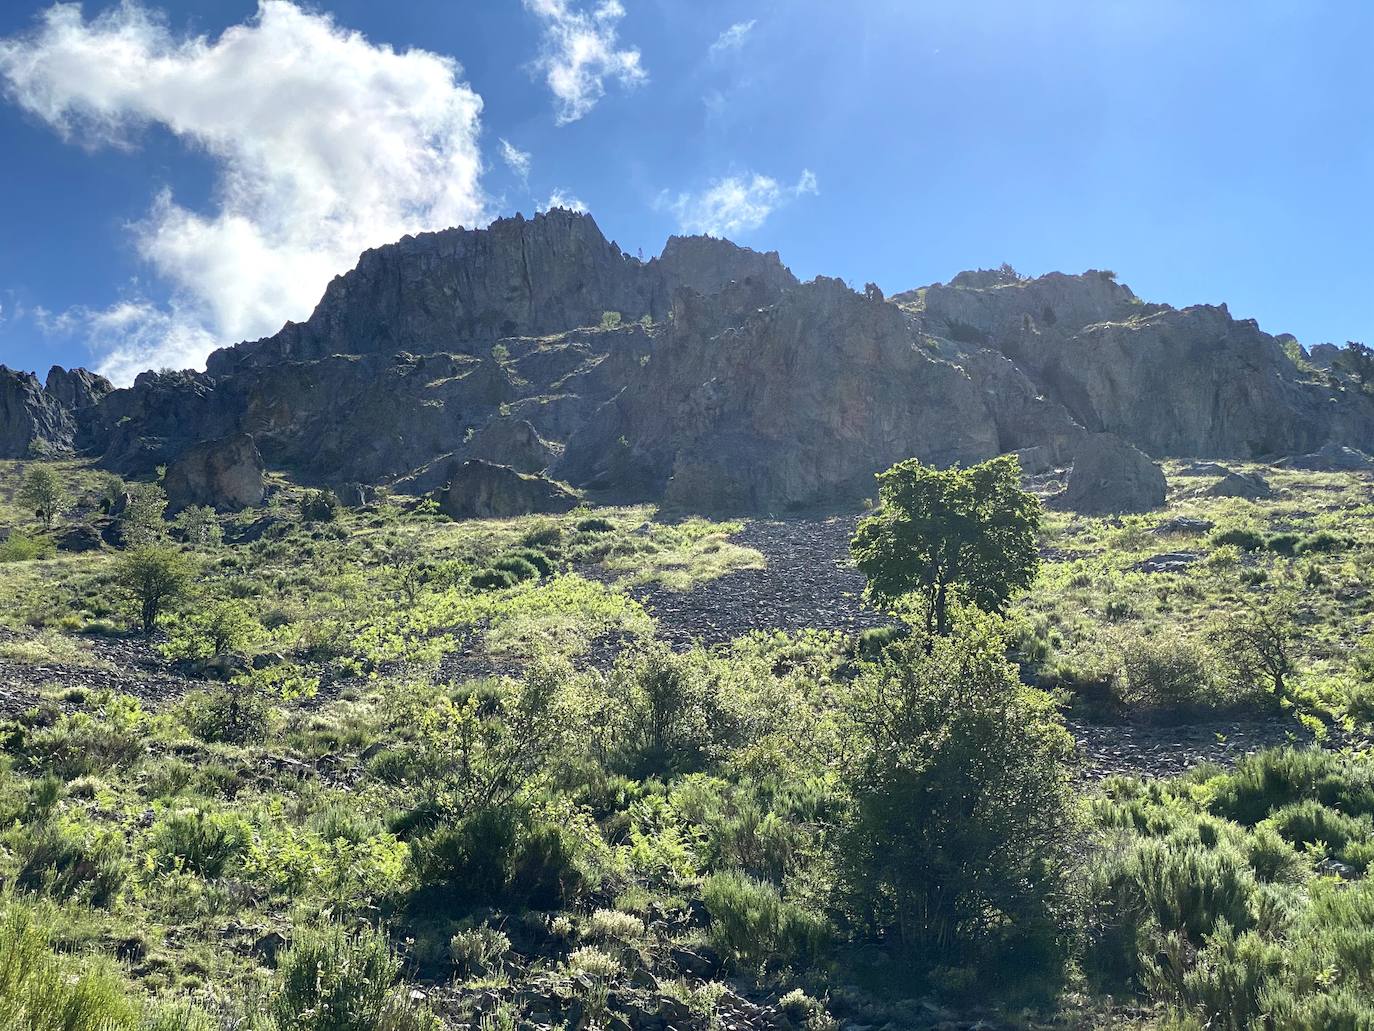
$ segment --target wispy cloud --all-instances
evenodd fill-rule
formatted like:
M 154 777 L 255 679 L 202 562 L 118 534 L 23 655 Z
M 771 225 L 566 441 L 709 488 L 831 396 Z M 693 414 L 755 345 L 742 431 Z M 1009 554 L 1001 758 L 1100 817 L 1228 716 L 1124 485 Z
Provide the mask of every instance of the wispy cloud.
M 531 153 L 519 149 L 504 138 L 499 138 L 499 151 L 502 159 L 522 183 L 527 183 L 531 167 Z
M 545 211 L 557 208 L 562 208 L 577 212 L 585 212 L 589 209 L 584 202 L 575 196 L 560 189 L 555 189 L 544 204 L 538 210 Z
M 534 66 L 544 73 L 546 82 L 555 99 L 556 121 L 562 126 L 586 116 L 605 94 L 605 79 L 612 78 L 629 88 L 648 80 L 639 49 L 619 46 L 616 25 L 626 15 L 620 0 L 602 0 L 589 12 L 574 9 L 567 0 L 523 0 L 525 7 L 545 23 L 542 51 Z
M 88 21 L 74 2 L 51 6 L 30 34 L 0 39 L 0 82 L 11 99 L 74 143 L 136 147 L 140 129 L 158 125 L 214 158 L 219 179 L 213 211 L 192 211 L 164 189 L 132 232 L 139 252 L 172 287 L 172 301 L 162 308 L 140 299 L 98 313 L 78 308 L 71 313 L 103 356 L 101 371 L 124 381 L 145 364 L 199 364 L 214 346 L 275 332 L 285 320 L 307 317 L 329 280 L 366 249 L 409 233 L 486 220 L 478 140 L 482 99 L 460 79 L 461 69 L 452 59 L 424 51 L 395 52 L 287 0 L 261 0 L 256 17 L 214 38 L 174 36 L 160 14 L 129 0 Z
M 718 57 L 724 54 L 740 50 L 743 46 L 756 24 L 756 19 L 734 23 L 720 35 L 710 46 L 709 53 L 712 57 Z
M 730 236 L 758 228 L 776 210 L 804 195 L 818 193 L 818 180 L 810 170 L 803 170 L 795 184 L 788 186 L 771 177 L 754 173 L 735 175 L 716 180 L 699 193 L 683 192 L 674 196 L 666 192 L 659 197 L 658 206 L 674 213 L 683 232 Z

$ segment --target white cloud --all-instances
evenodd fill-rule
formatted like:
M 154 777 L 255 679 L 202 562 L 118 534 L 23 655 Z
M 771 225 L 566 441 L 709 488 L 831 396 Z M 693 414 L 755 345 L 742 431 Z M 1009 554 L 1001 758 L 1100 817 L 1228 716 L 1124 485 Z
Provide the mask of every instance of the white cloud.
M 527 182 L 531 166 L 531 154 L 526 151 L 522 151 L 502 137 L 499 141 L 499 151 L 502 159 L 523 184 Z
M 556 99 L 556 122 L 561 125 L 576 121 L 588 113 L 605 94 L 604 79 L 613 78 L 629 88 L 647 80 L 638 48 L 618 48 L 616 24 L 626 13 L 619 0 L 602 0 L 588 13 L 573 9 L 567 0 L 523 0 L 525 8 L 544 21 L 543 48 L 534 66 L 543 72 L 548 86 Z
M 738 22 L 733 24 L 721 34 L 710 46 L 709 52 L 712 57 L 720 56 L 726 53 L 741 49 L 755 25 L 757 20 L 751 20 L 744 22 Z
M 551 210 L 555 208 L 562 208 L 581 213 L 585 212 L 589 209 L 584 202 L 575 196 L 560 189 L 555 189 L 545 203 L 536 210 L 543 211 Z
M 119 304 L 105 312 L 75 311 L 95 346 L 106 353 L 100 370 L 124 380 L 142 363 L 199 365 L 213 346 L 274 333 L 286 320 L 306 318 L 333 276 L 354 265 L 360 251 L 418 231 L 486 221 L 478 140 L 482 99 L 459 78 L 461 70 L 452 59 L 423 51 L 397 52 L 286 0 L 261 0 L 256 17 L 214 39 L 174 37 L 159 14 L 128 1 L 87 22 L 78 3 L 58 3 L 44 12 L 32 34 L 0 39 L 0 81 L 12 99 L 70 140 L 89 146 L 136 146 L 139 129 L 160 125 L 215 160 L 219 178 L 213 212 L 191 211 L 164 189 L 132 231 L 138 251 L 172 287 L 172 303 L 161 309 L 142 301 Z
M 714 236 L 729 236 L 759 228 L 773 211 L 804 195 L 818 193 L 818 180 L 810 170 L 804 169 L 795 185 L 785 186 L 772 177 L 751 173 L 731 176 L 717 180 L 699 193 L 680 193 L 675 198 L 665 192 L 659 199 L 659 207 L 673 211 L 683 232 L 708 234 Z

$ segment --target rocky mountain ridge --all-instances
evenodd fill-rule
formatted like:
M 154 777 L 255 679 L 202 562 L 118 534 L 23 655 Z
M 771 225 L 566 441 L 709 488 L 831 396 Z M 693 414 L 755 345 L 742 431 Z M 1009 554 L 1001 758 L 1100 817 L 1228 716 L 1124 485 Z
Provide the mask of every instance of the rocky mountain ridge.
M 82 448 L 125 475 L 145 475 L 205 443 L 250 435 L 267 466 L 357 498 L 373 485 L 416 494 L 442 490 L 469 459 L 507 464 L 527 475 L 542 473 L 609 500 L 659 500 L 693 510 L 771 512 L 852 505 L 872 492 L 872 473 L 911 455 L 943 465 L 1019 450 L 1030 469 L 1068 465 L 1085 443 L 1108 433 L 1154 457 L 1277 458 L 1339 444 L 1367 451 L 1374 440 L 1374 400 L 1364 390 L 1299 365 L 1279 339 L 1219 307 L 1174 308 L 1143 302 L 1108 272 L 1023 278 L 1003 270 L 962 273 L 949 282 L 885 297 L 872 285 L 860 294 L 834 278 L 800 283 L 778 258 L 707 237 L 670 238 L 661 256 L 641 262 L 606 240 L 589 215 L 556 209 L 531 219 L 502 219 L 485 229 L 425 234 L 365 253 L 355 269 L 335 279 L 308 321 L 210 355 L 205 372 L 143 373 L 130 388 L 114 390 L 81 370 L 54 370 L 43 388 L 34 377 L 7 371 L 0 381 L 0 455 Z

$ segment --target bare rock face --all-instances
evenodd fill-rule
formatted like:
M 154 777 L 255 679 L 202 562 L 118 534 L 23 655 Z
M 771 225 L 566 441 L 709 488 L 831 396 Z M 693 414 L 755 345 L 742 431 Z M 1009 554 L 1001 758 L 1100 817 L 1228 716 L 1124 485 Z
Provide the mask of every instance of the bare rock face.
M 237 434 L 230 437 L 201 443 L 189 449 L 168 467 L 164 483 L 168 499 L 168 512 L 173 513 L 194 505 L 206 505 L 221 511 L 234 511 L 261 503 L 264 497 L 264 465 L 253 438 L 247 434 Z
M 1267 499 L 1273 496 L 1273 489 L 1267 480 L 1257 473 L 1248 473 L 1228 472 L 1223 478 L 1206 491 L 1206 495 L 1220 497 L 1235 497 L 1256 500 Z
M 64 453 L 71 449 L 75 430 L 71 417 L 55 397 L 45 392 L 34 373 L 16 371 L 0 366 L 0 458 L 15 459 Z
M 534 513 L 555 513 L 569 511 L 579 503 L 578 496 L 562 484 L 542 476 L 521 473 L 510 467 L 479 460 L 469 460 L 454 468 L 449 485 L 438 494 L 437 500 L 442 511 L 453 519 L 484 518 L 505 518 Z
M 1167 483 L 1162 470 L 1137 448 L 1112 434 L 1101 433 L 1087 437 L 1079 447 L 1064 491 L 1052 499 L 1053 506 L 1085 514 L 1111 514 L 1141 512 L 1162 506 L 1165 502 Z
M 475 436 L 466 452 L 469 457 L 499 464 L 504 464 L 524 473 L 543 473 L 561 453 L 559 448 L 542 437 L 528 420 L 511 417 L 499 417 L 492 420 Z
M 54 365 L 48 372 L 44 388 L 46 392 L 69 411 L 74 412 L 97 404 L 114 389 L 109 379 L 82 368 L 67 369 Z

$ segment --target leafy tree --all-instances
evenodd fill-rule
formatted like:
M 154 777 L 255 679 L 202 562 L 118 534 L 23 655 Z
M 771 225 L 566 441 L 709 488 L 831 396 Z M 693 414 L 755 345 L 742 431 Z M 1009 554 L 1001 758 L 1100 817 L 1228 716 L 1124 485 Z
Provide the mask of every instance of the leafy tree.
M 23 481 L 18 494 L 19 500 L 36 514 L 46 529 L 51 527 L 59 509 L 66 501 L 66 493 L 56 473 L 47 465 L 36 465 L 28 472 Z
M 329 522 L 335 520 L 342 506 L 338 497 L 331 490 L 309 490 L 302 496 L 299 503 L 301 518 L 303 522 Z
M 881 661 L 867 665 L 840 701 L 841 742 L 832 765 L 848 802 L 836 860 L 851 917 L 910 949 L 917 959 L 936 965 L 1015 956 L 1024 964 L 1056 963 L 1078 816 L 1067 765 L 1074 746 L 1048 695 L 1022 685 L 1006 656 L 1005 629 L 1000 619 L 963 605 L 956 607 L 949 634 L 922 641 L 919 634 L 890 648 Z
M 168 654 L 173 658 L 202 659 L 241 652 L 248 648 L 261 631 L 261 626 L 240 600 L 227 600 L 214 603 L 186 619 L 179 621 L 170 634 L 171 639 L 167 647 Z
M 1348 341 L 1346 347 L 1340 351 L 1336 358 L 1336 363 L 1350 374 L 1359 384 L 1362 390 L 1368 390 L 1374 383 L 1374 348 L 1360 342 Z
M 122 556 L 115 569 L 115 583 L 132 597 L 139 607 L 141 625 L 145 634 L 150 634 L 156 627 L 160 617 L 172 601 L 185 595 L 190 585 L 193 569 L 187 558 L 173 548 L 159 545 L 147 544 L 132 550 Z
M 100 510 L 107 514 L 111 513 L 125 492 L 125 484 L 122 478 L 113 472 L 101 472 L 98 477 L 96 493 Z
M 603 311 L 600 322 L 600 328 L 605 329 L 615 329 L 621 326 L 623 319 L 622 313 L 617 311 Z
M 1211 631 L 1223 663 L 1228 666 L 1234 679 L 1244 687 L 1249 687 L 1260 681 L 1267 681 L 1277 699 L 1281 701 L 1290 697 L 1288 681 L 1296 672 L 1295 646 L 1297 637 L 1293 600 L 1287 595 L 1281 595 L 1264 603 L 1252 605 L 1220 621 Z
M 890 605 L 915 594 L 925 603 L 926 629 L 944 636 L 950 630 L 950 603 L 954 592 L 986 612 L 1001 612 L 1013 593 L 1032 584 L 1038 568 L 1036 537 L 1040 516 L 1039 500 L 1020 488 L 1020 465 L 1014 456 L 1002 456 L 968 468 L 935 469 L 911 458 L 878 475 L 880 504 L 877 512 L 861 521 L 851 545 L 857 564 L 869 579 L 868 594 L 879 603 Z
M 127 491 L 129 500 L 119 518 L 126 546 L 136 548 L 160 544 L 166 539 L 164 515 L 167 504 L 166 494 L 160 485 L 152 483 L 129 484 Z
M 213 549 L 221 543 L 223 534 L 214 510 L 208 506 L 191 506 L 181 512 L 176 518 L 174 522 L 189 544 L 195 547 Z

